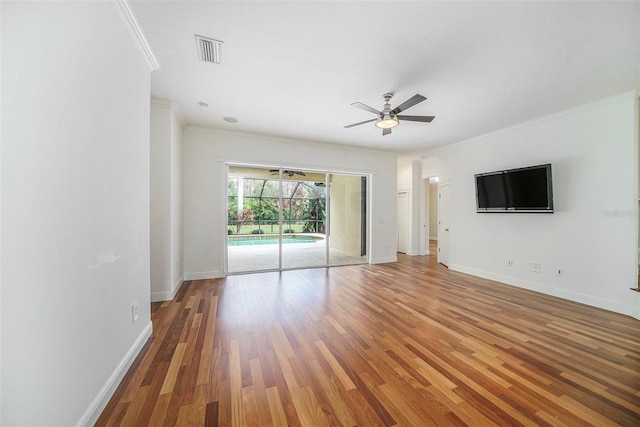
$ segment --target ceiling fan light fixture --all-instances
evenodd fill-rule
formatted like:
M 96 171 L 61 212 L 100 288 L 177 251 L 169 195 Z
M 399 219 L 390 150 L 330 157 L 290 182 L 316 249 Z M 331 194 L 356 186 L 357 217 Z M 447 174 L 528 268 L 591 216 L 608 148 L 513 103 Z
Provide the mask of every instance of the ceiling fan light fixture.
M 413 96 L 393 109 L 389 103 L 394 94 L 387 93 L 383 95 L 385 102 L 383 109 L 379 111 L 371 107 L 360 102 L 352 103 L 351 105 L 364 110 L 375 114 L 376 118 L 345 126 L 345 128 L 349 128 L 361 125 L 367 123 L 375 122 L 375 126 L 383 130 L 383 135 L 389 135 L 391 132 L 391 128 L 398 126 L 400 120 L 407 121 L 424 122 L 429 123 L 436 117 L 432 116 L 406 115 L 400 115 L 400 113 L 427 99 L 427 98 L 419 94 Z
M 381 118 L 377 120 L 375 126 L 382 129 L 389 129 L 394 127 L 398 125 L 399 123 L 398 119 L 394 116 L 388 113 L 385 113 Z

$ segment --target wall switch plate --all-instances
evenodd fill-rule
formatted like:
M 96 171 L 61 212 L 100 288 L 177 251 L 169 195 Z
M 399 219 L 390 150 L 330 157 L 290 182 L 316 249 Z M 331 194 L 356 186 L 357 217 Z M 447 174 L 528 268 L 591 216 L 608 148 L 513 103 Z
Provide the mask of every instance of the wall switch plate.
M 532 265 L 532 271 L 535 272 L 539 273 L 541 270 L 541 264 L 538 262 L 533 262 Z

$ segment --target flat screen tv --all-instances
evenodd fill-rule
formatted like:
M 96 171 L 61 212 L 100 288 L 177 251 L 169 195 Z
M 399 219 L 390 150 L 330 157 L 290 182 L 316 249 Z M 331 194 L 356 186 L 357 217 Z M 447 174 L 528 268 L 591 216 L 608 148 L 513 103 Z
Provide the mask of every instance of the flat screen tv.
M 552 173 L 551 164 L 534 166 L 477 174 L 475 176 L 477 213 L 499 213 L 503 212 L 512 213 L 554 213 L 552 183 Z

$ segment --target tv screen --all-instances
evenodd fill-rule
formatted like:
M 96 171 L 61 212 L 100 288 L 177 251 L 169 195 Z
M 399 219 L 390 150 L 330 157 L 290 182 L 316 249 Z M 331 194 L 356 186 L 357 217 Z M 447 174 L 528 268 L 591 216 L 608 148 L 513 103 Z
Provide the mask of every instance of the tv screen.
M 518 212 L 553 213 L 553 198 L 551 164 L 484 173 L 475 175 L 477 212 Z

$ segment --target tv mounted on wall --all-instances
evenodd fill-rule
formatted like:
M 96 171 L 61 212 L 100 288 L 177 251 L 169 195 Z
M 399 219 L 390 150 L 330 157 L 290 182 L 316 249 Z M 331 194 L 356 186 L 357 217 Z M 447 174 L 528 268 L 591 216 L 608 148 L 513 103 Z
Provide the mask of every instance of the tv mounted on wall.
M 534 166 L 477 174 L 475 175 L 476 191 L 476 205 L 478 213 L 550 213 L 554 213 L 552 183 L 552 173 L 551 164 Z

